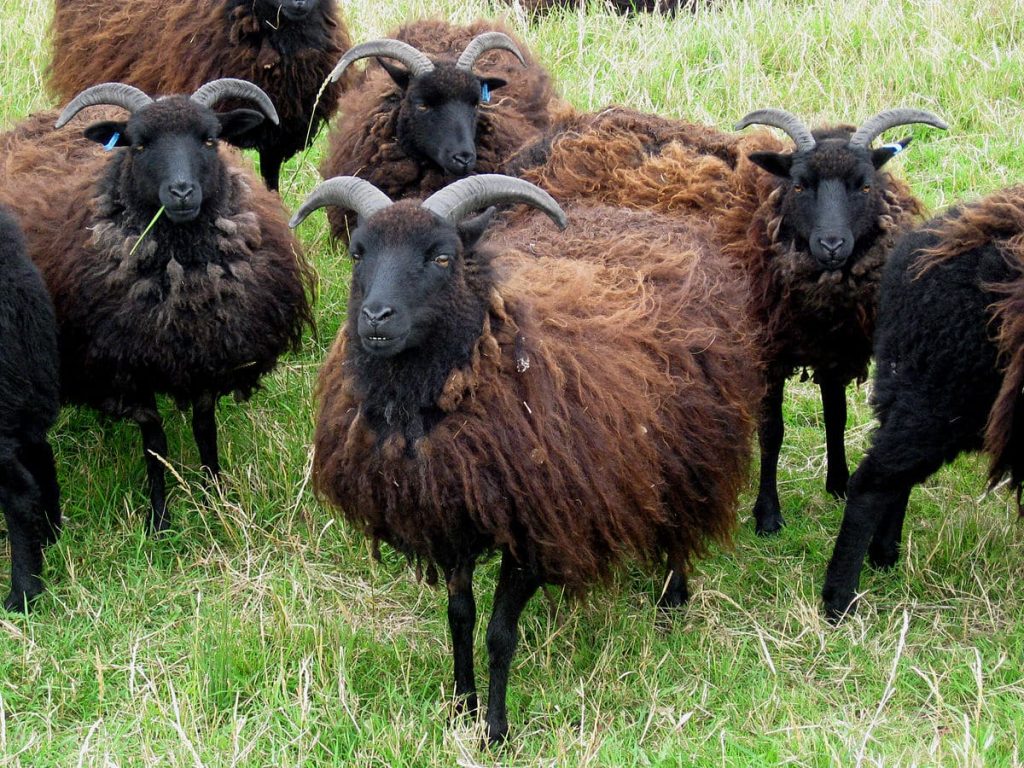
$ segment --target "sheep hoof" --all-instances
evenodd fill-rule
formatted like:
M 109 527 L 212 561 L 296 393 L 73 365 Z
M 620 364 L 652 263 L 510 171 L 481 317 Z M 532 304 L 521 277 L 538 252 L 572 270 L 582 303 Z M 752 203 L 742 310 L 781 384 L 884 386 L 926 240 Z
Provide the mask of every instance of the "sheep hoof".
M 476 693 L 471 694 L 457 695 L 452 706 L 452 720 L 466 716 L 475 717 L 478 711 L 478 699 Z
M 783 527 L 785 522 L 781 514 L 778 510 L 768 513 L 759 514 L 755 509 L 756 531 L 757 535 L 765 537 L 777 534 Z
M 855 595 L 851 593 L 838 594 L 828 587 L 823 590 L 822 596 L 823 598 L 823 609 L 826 619 L 833 625 L 837 625 L 846 617 L 855 613 Z
M 836 499 L 845 499 L 847 494 L 847 487 L 849 476 L 847 472 L 843 476 L 836 478 L 827 477 L 826 482 L 826 491 Z
M 881 570 L 890 570 L 895 566 L 899 559 L 899 547 L 887 544 L 877 545 L 872 544 L 869 548 L 868 558 L 871 565 L 875 568 Z
M 487 733 L 482 742 L 481 748 L 484 750 L 491 750 L 500 747 L 507 741 L 508 733 L 508 723 L 495 724 L 487 722 Z
M 4 602 L 4 607 L 6 611 L 14 613 L 27 613 L 32 602 L 41 594 L 42 590 L 32 592 L 27 592 L 20 590 L 12 590 Z

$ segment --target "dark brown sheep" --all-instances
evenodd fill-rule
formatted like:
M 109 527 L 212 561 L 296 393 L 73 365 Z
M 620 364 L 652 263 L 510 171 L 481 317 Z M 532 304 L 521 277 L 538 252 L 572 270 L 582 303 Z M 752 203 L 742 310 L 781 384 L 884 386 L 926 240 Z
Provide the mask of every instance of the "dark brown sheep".
M 915 110 L 889 110 L 870 119 L 860 130 L 849 126 L 810 132 L 793 116 L 774 109 L 751 114 L 743 125 L 761 121 L 786 129 L 797 142 L 797 152 L 783 153 L 784 144 L 763 131 L 740 136 L 707 127 L 615 108 L 596 114 L 562 119 L 546 137 L 523 149 L 508 164 L 511 173 L 538 184 L 561 199 L 591 200 L 710 221 L 723 252 L 745 271 L 751 284 L 750 314 L 759 331 L 767 384 L 760 431 L 762 451 L 760 487 L 754 510 L 758 533 L 773 533 L 783 525 L 776 486 L 776 470 L 783 432 L 782 401 L 785 380 L 799 369 L 811 369 L 823 395 L 828 459 L 827 491 L 843 496 L 848 476 L 844 445 L 846 385 L 867 375 L 882 267 L 898 236 L 921 221 L 922 208 L 905 185 L 880 168 L 910 140 L 872 150 L 869 143 L 884 129 L 916 120 L 942 127 L 941 119 Z
M 347 174 L 365 178 L 394 199 L 426 196 L 465 174 L 500 172 L 506 159 L 525 142 L 533 140 L 549 127 L 552 111 L 565 108 L 555 94 L 549 73 L 534 59 L 527 48 L 496 21 L 478 21 L 464 27 L 439 20 L 424 20 L 399 27 L 394 38 L 415 48 L 437 66 L 429 77 L 408 79 L 408 72 L 391 65 L 370 64 L 339 103 L 340 118 L 329 134 L 329 148 L 319 171 L 324 178 Z M 471 71 L 459 69 L 454 63 L 476 38 L 496 32 L 506 35 L 522 57 L 522 64 L 509 48 L 487 51 L 474 61 Z M 328 213 L 333 235 L 346 241 L 352 223 L 344 212 L 333 210 Z M 490 84 L 490 102 L 481 99 L 481 87 Z
M 335 0 L 205 0 L 199 3 L 176 0 L 139 0 L 117 5 L 101 0 L 56 0 L 52 29 L 53 55 L 47 74 L 48 89 L 64 103 L 89 86 L 110 81 L 124 82 L 152 94 L 189 93 L 210 80 L 227 77 L 243 79 L 259 85 L 271 98 L 280 116 L 280 125 L 261 124 L 237 145 L 258 149 L 262 174 L 269 188 L 278 189 L 280 165 L 308 145 L 323 124 L 334 113 L 340 93 L 348 84 L 350 76 L 330 85 L 321 95 L 319 89 L 351 41 Z
M 36 115 L 0 137 L 0 199 L 15 211 L 25 232 L 29 254 L 42 273 L 55 305 L 60 337 L 63 398 L 140 424 L 153 506 L 149 526 L 156 531 L 167 526 L 163 457 L 168 453 L 155 395 L 168 394 L 182 407 L 192 407 L 192 425 L 202 463 L 214 476 L 219 470 L 215 415 L 216 402 L 226 393 L 247 399 L 281 354 L 298 346 L 304 328 L 313 324 L 309 303 L 313 275 L 287 225 L 278 195 L 265 189 L 235 152 L 218 144 L 262 116 L 248 109 L 219 114 L 193 97 L 168 97 L 155 102 L 133 88 L 109 84 L 90 89 L 67 108 L 61 120 L 88 104 L 119 104 L 125 108 L 90 109 L 91 123 L 76 116 L 66 128 L 55 130 L 56 112 Z M 165 211 L 142 237 L 161 205 Z M 244 89 L 234 89 L 233 98 L 244 98 Z M 99 144 L 117 147 L 107 153 Z
M 734 525 L 736 497 L 745 480 L 759 395 L 753 341 L 744 313 L 745 283 L 710 245 L 707 232 L 657 214 L 583 205 L 569 209 L 570 230 L 558 234 L 538 212 L 505 219 L 483 244 L 477 243 L 493 212 L 459 222 L 462 217 L 488 204 L 526 199 L 557 219 L 564 216 L 551 199 L 529 184 L 490 193 L 508 177 L 480 176 L 455 183 L 421 205 L 411 201 L 369 207 L 367 190 L 350 184 L 363 199 L 315 194 L 298 216 L 326 203 L 354 206 L 361 218 L 349 248 L 356 262 L 347 321 L 321 371 L 314 460 L 315 487 L 353 523 L 429 570 L 440 568 L 448 583 L 457 695 L 476 708 L 472 655 L 474 564 L 493 551 L 502 552 L 502 568 L 487 637 L 492 671 L 487 730 L 491 741 L 506 735 L 505 691 L 519 613 L 540 584 L 555 582 L 577 593 L 602 580 L 623 560 L 654 564 L 666 557 L 672 573 L 659 604 L 673 607 L 687 600 L 686 570 L 712 541 L 726 541 Z

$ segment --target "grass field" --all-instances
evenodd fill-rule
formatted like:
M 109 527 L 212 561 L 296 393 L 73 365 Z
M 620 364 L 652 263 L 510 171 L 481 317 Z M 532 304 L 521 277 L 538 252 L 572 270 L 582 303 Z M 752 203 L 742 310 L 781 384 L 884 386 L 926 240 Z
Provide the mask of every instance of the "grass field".
M 522 766 L 899 765 L 1014 766 L 1024 764 L 1024 637 L 1024 530 L 1006 493 L 984 494 L 984 463 L 966 456 L 913 492 L 902 563 L 891 573 L 864 572 L 865 599 L 857 616 L 836 630 L 821 619 L 817 595 L 843 508 L 824 493 L 824 434 L 815 389 L 795 381 L 789 386 L 780 485 L 788 526 L 778 538 L 759 540 L 747 516 L 753 495 L 742 498 L 743 523 L 734 546 L 698 564 L 691 603 L 669 628 L 658 622 L 654 605 L 662 574 L 630 571 L 583 602 L 567 601 L 555 591 L 527 606 L 509 700 L 512 741 L 496 755 L 479 752 L 480 724 L 450 718 L 451 667 L 444 592 L 421 585 L 393 552 L 375 563 L 365 540 L 314 499 L 308 485 L 314 375 L 344 314 L 348 270 L 344 254 L 330 249 L 321 213 L 301 233 L 321 275 L 320 336 L 284 362 L 249 405 L 221 404 L 223 483 L 219 493 L 205 491 L 186 420 L 165 403 L 172 467 L 181 476 L 170 498 L 176 532 L 156 542 L 142 533 L 147 501 L 138 435 L 134 426 L 100 421 L 93 413 L 68 408 L 53 433 L 68 525 L 46 558 L 47 592 L 30 616 L 0 615 L 0 766 Z M 596 7 L 528 24 L 507 8 L 449 0 L 355 1 L 345 7 L 356 41 L 381 35 L 403 20 L 435 12 L 461 22 L 494 12 L 507 15 L 579 108 L 596 108 L 615 102 L 728 127 L 750 108 L 784 106 L 813 121 L 857 120 L 891 105 L 922 106 L 946 116 L 950 132 L 920 131 L 912 149 L 892 164 L 933 208 L 1024 180 L 1024 14 L 1017 0 L 748 0 L 726 0 L 694 16 L 623 20 Z M 49 103 L 41 84 L 50 0 L 6 0 L 0 34 L 0 128 Z M 323 136 L 312 151 L 288 164 L 282 183 L 291 208 L 312 188 Z M 853 394 L 848 439 L 852 462 L 860 457 L 872 427 L 865 386 Z M 478 572 L 478 610 L 486 617 L 497 569 L 493 562 Z M 485 671 L 482 622 L 477 631 L 477 669 Z

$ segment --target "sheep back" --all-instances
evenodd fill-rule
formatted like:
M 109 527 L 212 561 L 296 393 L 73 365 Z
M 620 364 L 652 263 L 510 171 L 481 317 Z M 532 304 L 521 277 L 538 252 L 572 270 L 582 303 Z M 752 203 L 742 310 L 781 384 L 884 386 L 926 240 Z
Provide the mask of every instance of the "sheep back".
M 79 115 L 65 130 L 52 130 L 57 113 L 40 113 L 0 138 L 0 200 L 14 209 L 23 226 L 30 256 L 39 268 L 54 301 L 60 333 L 64 397 L 118 415 L 143 392 L 162 392 L 184 401 L 204 391 L 249 397 L 261 376 L 273 368 L 279 355 L 299 344 L 303 327 L 313 324 L 309 300 L 313 275 L 289 229 L 278 197 L 259 184 L 230 148 L 219 149 L 226 165 L 228 190 L 213 220 L 198 226 L 176 226 L 161 218 L 132 255 L 131 251 L 149 222 L 130 212 L 117 195 L 117 160 L 81 134 L 92 119 L 115 119 L 124 113 L 114 107 Z
M 745 480 L 758 387 L 750 335 L 742 312 L 743 284 L 689 228 L 647 213 L 623 212 L 599 206 L 570 211 L 571 229 L 559 235 L 537 217 L 495 233 L 488 245 L 497 279 L 489 295 L 489 307 L 468 364 L 450 371 L 436 405 L 444 416 L 424 437 L 409 445 L 401 434 L 375 435 L 360 410 L 366 396 L 352 370 L 353 350 L 359 342 L 351 322 L 342 330 L 321 372 L 314 460 L 315 487 L 352 522 L 422 564 L 445 566 L 458 558 L 505 546 L 551 581 L 578 590 L 607 576 L 612 565 L 623 559 L 653 560 L 668 549 L 685 558 L 703 553 L 709 541 L 726 539 L 734 526 L 736 497 Z
M 502 172 L 506 161 L 522 143 L 534 139 L 549 126 L 551 109 L 562 108 L 547 70 L 537 63 L 526 45 L 503 25 L 494 21 L 477 21 L 463 27 L 435 19 L 414 22 L 400 27 L 391 36 L 408 43 L 431 57 L 455 59 L 476 35 L 492 31 L 502 32 L 512 37 L 528 64 L 525 68 L 508 52 L 490 50 L 478 59 L 473 70 L 483 76 L 504 78 L 509 84 L 494 93 L 491 103 L 481 104 L 477 127 L 477 174 Z M 340 117 L 330 133 L 328 149 L 319 171 L 324 179 L 350 174 L 370 181 L 393 200 L 428 196 L 454 180 L 440 168 L 408 156 L 396 141 L 396 127 L 402 92 L 377 62 L 369 64 L 339 102 Z M 346 239 L 354 220 L 338 209 L 329 209 L 328 216 L 334 236 Z
M 130 84 L 150 94 L 189 94 L 206 82 L 227 76 L 252 81 L 269 95 L 279 114 L 280 126 L 266 121 L 251 133 L 251 147 L 276 146 L 284 160 L 301 150 L 335 111 L 341 91 L 349 85 L 350 76 L 328 87 L 316 98 L 322 83 L 352 42 L 334 0 L 322 0 L 318 27 L 310 23 L 287 39 L 264 29 L 249 0 L 208 0 L 201 3 L 146 0 L 114 5 L 100 0 L 58 0 L 52 25 L 53 55 L 47 74 L 47 88 L 64 103 L 92 84 L 114 81 Z M 225 100 L 218 108 L 250 107 L 246 101 Z

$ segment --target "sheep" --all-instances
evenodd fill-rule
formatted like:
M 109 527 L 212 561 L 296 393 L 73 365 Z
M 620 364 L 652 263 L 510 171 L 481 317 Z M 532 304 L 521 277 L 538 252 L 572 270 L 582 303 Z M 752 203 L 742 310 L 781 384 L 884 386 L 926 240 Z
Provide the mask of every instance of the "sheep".
M 876 362 L 871 401 L 879 423 L 868 450 L 851 479 L 847 504 L 822 591 L 826 615 L 835 622 L 853 609 L 865 553 L 874 567 L 888 569 L 896 565 L 910 490 L 964 451 L 982 450 L 991 458 L 989 477 L 992 487 L 1007 478 L 1020 503 L 1024 469 L 1020 407 L 1024 380 L 1024 188 L 1018 186 L 951 210 L 902 238 L 893 253 L 883 275 L 875 351 Z
M 168 527 L 164 470 L 167 446 L 155 395 L 168 393 L 181 408 L 192 407 L 192 427 L 202 464 L 214 478 L 219 474 L 215 412 L 217 400 L 227 392 L 246 400 L 283 352 L 298 347 L 304 327 L 313 326 L 310 306 L 311 270 L 287 224 L 280 201 L 228 150 L 218 147 L 276 114 L 266 94 L 250 83 L 228 79 L 211 82 L 191 95 L 154 100 L 139 90 L 123 84 L 104 84 L 85 90 L 60 113 L 57 128 L 71 124 L 85 134 L 53 129 L 54 113 L 36 115 L 0 138 L 0 199 L 14 209 L 25 231 L 30 255 L 41 271 L 54 301 L 59 328 L 63 400 L 88 405 L 114 417 L 134 419 L 141 431 L 151 500 L 150 529 L 158 532 Z M 210 106 L 224 99 L 251 100 L 262 109 L 215 113 Z M 102 110 L 99 122 L 71 121 L 80 110 L 97 105 L 116 105 Z
M 157 0 L 139 0 L 119 6 L 97 0 L 56 0 L 52 29 L 53 55 L 47 74 L 47 87 L 64 103 L 89 86 L 112 80 L 131 84 L 147 92 L 163 94 L 189 93 L 212 79 L 231 77 L 252 81 L 269 94 L 279 112 L 280 123 L 265 122 L 234 141 L 235 145 L 258 150 L 262 175 L 269 189 L 278 190 L 281 164 L 309 145 L 321 126 L 334 113 L 340 94 L 352 78 L 337 79 L 320 94 L 321 85 L 342 53 L 352 44 L 336 0 L 220 0 L 201 3 Z
M 47 433 L 57 418 L 59 406 L 57 333 L 53 307 L 39 272 L 28 258 L 24 239 L 11 213 L 0 205 L 0 504 L 4 511 L 11 548 L 11 591 L 3 603 L 7 611 L 26 611 L 30 602 L 44 590 L 41 579 L 43 546 L 53 542 L 59 533 L 61 521 L 59 489 L 52 450 L 47 440 Z
M 742 312 L 744 282 L 710 247 L 706 231 L 653 214 L 586 205 L 570 210 L 575 233 L 555 234 L 538 215 L 505 219 L 489 240 L 481 240 L 497 204 L 526 201 L 564 227 L 567 218 L 550 196 L 526 182 L 494 174 L 459 180 L 423 201 L 395 202 L 364 180 L 348 177 L 323 182 L 293 217 L 293 226 L 318 207 L 339 204 L 360 216 L 349 247 L 355 263 L 346 323 L 326 360 L 319 378 L 313 473 L 316 490 L 375 541 L 384 540 L 433 578 L 440 567 L 448 587 L 457 701 L 471 712 L 477 708 L 472 645 L 475 611 L 472 583 L 475 564 L 490 552 L 501 552 L 501 569 L 487 635 L 491 682 L 486 720 L 489 744 L 507 736 L 506 690 L 520 612 L 540 585 L 554 582 L 576 593 L 603 580 L 621 560 L 667 561 L 670 571 L 659 607 L 680 607 L 688 599 L 686 568 L 713 541 L 726 540 L 735 523 L 734 506 L 746 473 L 758 396 L 752 337 Z
M 329 135 L 329 149 L 319 171 L 324 178 L 352 174 L 369 180 L 393 199 L 427 196 L 456 178 L 475 172 L 496 172 L 521 143 L 533 139 L 549 126 L 550 111 L 559 107 L 547 71 L 533 60 L 528 50 L 495 22 L 477 22 L 463 27 L 428 19 L 399 28 L 396 38 L 365 43 L 346 53 L 332 76 L 347 72 L 349 65 L 361 58 L 373 56 L 395 59 L 405 65 L 404 70 L 379 58 L 380 66 L 369 66 L 340 102 L 341 117 Z M 341 212 L 329 212 L 332 234 L 344 242 L 353 223 Z
M 783 524 L 775 479 L 783 435 L 782 403 L 785 381 L 798 370 L 810 368 L 821 392 L 825 422 L 827 461 L 826 490 L 836 497 L 844 496 L 848 477 L 844 441 L 846 414 L 845 389 L 851 381 L 865 378 L 870 355 L 882 266 L 899 235 L 921 221 L 923 208 L 906 186 L 881 168 L 911 140 L 871 149 L 871 142 L 886 129 L 916 121 L 944 129 L 947 124 L 929 112 L 905 109 L 886 110 L 868 119 L 859 130 L 848 125 L 811 132 L 792 114 L 779 110 L 761 110 L 747 115 L 736 128 L 761 123 L 783 129 L 796 142 L 796 152 L 784 153 L 782 144 L 765 132 L 733 137 L 702 126 L 617 109 L 563 121 L 549 137 L 521 150 L 508 164 L 511 172 L 564 199 L 592 200 L 710 220 L 723 253 L 743 269 L 751 284 L 750 313 L 760 332 L 766 386 L 759 435 L 761 450 L 759 490 L 753 513 L 758 534 L 775 534 Z
M 673 15 L 680 10 L 695 10 L 701 0 L 604 0 L 603 4 L 615 12 L 627 16 L 641 12 L 657 12 Z M 589 4 L 588 0 L 505 0 L 509 4 L 515 6 L 521 6 L 527 13 L 535 15 L 546 14 L 557 8 L 575 9 L 586 8 Z

